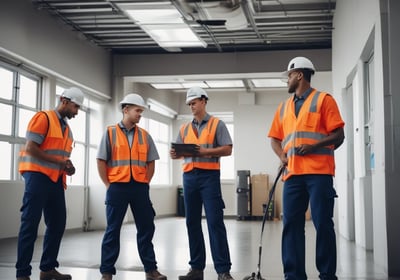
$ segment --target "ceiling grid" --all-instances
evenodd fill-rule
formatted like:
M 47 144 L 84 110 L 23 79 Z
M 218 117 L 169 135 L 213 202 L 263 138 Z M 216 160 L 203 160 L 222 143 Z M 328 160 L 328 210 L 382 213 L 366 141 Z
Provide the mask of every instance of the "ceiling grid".
M 38 9 L 45 10 L 93 43 L 114 53 L 136 54 L 165 53 L 172 51 L 186 53 L 259 51 L 266 50 L 311 49 L 331 48 L 332 23 L 336 0 L 232 0 L 228 1 L 196 0 L 148 1 L 144 0 L 76 0 L 31 0 Z M 133 4 L 137 5 L 141 3 L 171 3 L 180 10 L 186 22 L 199 37 L 207 43 L 207 47 L 174 48 L 168 49 L 161 47 L 129 17 L 125 14 L 119 5 Z M 238 11 L 240 9 L 239 13 L 243 13 L 248 22 L 245 26 L 229 28 L 228 22 L 236 24 L 235 19 L 230 19 L 231 14 Z M 215 15 L 204 19 L 204 14 L 214 14 Z M 216 17 L 213 8 L 218 8 L 218 14 Z

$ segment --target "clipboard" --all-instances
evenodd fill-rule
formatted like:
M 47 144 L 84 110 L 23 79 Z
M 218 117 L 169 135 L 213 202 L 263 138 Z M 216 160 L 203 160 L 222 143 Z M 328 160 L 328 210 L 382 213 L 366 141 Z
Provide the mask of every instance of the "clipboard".
M 175 143 L 171 143 L 171 147 L 174 149 L 175 149 L 176 154 L 180 156 L 195 156 L 198 152 L 198 145 L 194 144 Z

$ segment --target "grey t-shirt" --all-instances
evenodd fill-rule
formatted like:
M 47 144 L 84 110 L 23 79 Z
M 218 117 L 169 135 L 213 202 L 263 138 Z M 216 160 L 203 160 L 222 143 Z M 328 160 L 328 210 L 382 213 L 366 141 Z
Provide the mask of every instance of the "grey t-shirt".
M 110 141 L 108 135 L 108 131 L 107 129 L 105 133 L 104 133 L 100 143 L 99 146 L 96 158 L 99 159 L 107 161 L 111 159 L 111 146 Z M 151 162 L 152 161 L 157 160 L 160 158 L 156 147 L 152 138 L 150 134 L 148 132 L 147 137 L 147 142 L 149 146 L 147 162 Z M 130 146 L 132 146 L 133 140 L 134 135 L 136 127 L 135 127 L 128 131 L 120 121 L 118 124 L 127 137 Z

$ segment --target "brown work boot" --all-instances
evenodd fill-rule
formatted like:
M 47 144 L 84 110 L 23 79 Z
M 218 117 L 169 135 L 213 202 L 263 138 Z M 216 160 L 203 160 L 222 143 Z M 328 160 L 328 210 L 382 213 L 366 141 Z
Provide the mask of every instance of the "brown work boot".
M 71 275 L 67 274 L 62 274 L 60 273 L 55 269 L 48 271 L 41 271 L 40 274 L 40 280 L 68 280 L 72 279 Z
M 188 273 L 185 275 L 179 276 L 178 279 L 181 280 L 203 280 L 203 270 L 194 269 L 190 269 Z
M 104 273 L 103 272 L 101 280 L 112 280 L 112 274 Z
M 25 276 L 21 277 L 17 277 L 16 280 L 30 280 L 30 277 L 28 276 Z
M 234 280 L 232 276 L 231 276 L 229 272 L 224 272 L 226 273 L 222 273 L 218 274 L 218 280 Z
M 151 271 L 146 273 L 146 280 L 167 280 L 167 277 L 166 276 L 161 274 L 158 270 L 153 270 Z

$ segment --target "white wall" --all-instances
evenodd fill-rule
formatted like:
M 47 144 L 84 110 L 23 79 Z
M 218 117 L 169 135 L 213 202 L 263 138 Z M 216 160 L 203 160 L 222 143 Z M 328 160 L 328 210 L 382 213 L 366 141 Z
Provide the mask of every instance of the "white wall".
M 18 182 L 2 182 L 0 185 L 0 219 L 2 226 L 0 232 L 0 238 L 4 238 L 16 236 L 17 231 L 18 233 L 20 222 L 20 213 L 19 211 L 21 206 L 23 193 L 24 193 L 24 187 L 22 183 Z
M 0 219 L 2 226 L 0 230 L 0 239 L 2 238 L 15 237 L 19 231 L 20 221 L 20 208 L 22 205 L 22 199 L 24 191 L 24 186 L 22 182 L 10 182 L 12 181 L 0 184 Z M 76 187 L 71 186 L 65 194 L 66 195 L 67 211 L 67 228 L 81 228 L 82 226 L 84 209 L 83 200 L 84 190 L 83 187 Z M 45 229 L 44 223 L 42 219 L 39 229 L 39 234 L 43 234 Z
M 328 59 L 331 55 L 331 50 L 327 49 L 316 49 L 314 50 L 267 51 L 261 52 L 221 53 L 199 54 L 188 54 L 172 53 L 165 55 L 116 55 L 113 57 L 114 67 L 113 74 L 117 77 L 158 76 L 167 75 L 182 75 L 223 74 L 246 73 L 254 73 L 281 72 L 286 70 L 288 62 L 295 56 L 305 56 L 312 60 L 320 71 L 331 71 L 331 63 Z
M 21 0 L 1 0 L 0 14 L 0 54 L 4 52 L 15 56 L 17 62 L 26 63 L 27 66 L 38 68 L 48 75 L 59 75 L 60 78 L 77 83 L 89 90 L 104 95 L 110 95 L 111 87 L 111 57 L 110 53 L 103 49 L 97 47 L 87 41 L 80 39 L 74 31 L 67 29 L 63 23 L 58 22 L 45 11 L 35 9 L 31 1 Z
M 372 209 L 365 209 L 361 211 L 371 211 L 373 215 L 373 225 L 367 225 L 368 221 L 358 215 L 356 225 L 356 239 L 362 245 L 367 245 L 365 231 L 373 230 L 373 249 L 375 262 L 387 268 L 387 248 L 385 202 L 385 182 L 384 178 L 385 168 L 384 144 L 383 93 L 382 49 L 381 24 L 379 0 L 337 0 L 334 22 L 332 56 L 333 90 L 334 95 L 341 104 L 341 108 L 345 108 L 343 103 L 342 94 L 351 82 L 360 60 L 365 62 L 368 48 L 373 48 L 375 63 L 374 75 L 375 85 L 372 96 L 375 107 L 374 118 L 377 122 L 374 126 L 373 136 L 374 134 L 375 166 L 372 176 L 373 187 L 372 200 Z M 347 164 L 337 165 L 337 173 L 336 180 L 339 187 L 339 198 L 342 193 L 346 198 L 347 175 Z M 338 161 L 347 163 L 347 154 L 352 151 L 341 148 L 337 154 Z M 339 219 L 339 230 L 348 229 L 348 219 Z M 362 100 L 363 90 L 354 90 L 356 100 Z M 360 148 L 360 141 L 355 138 L 354 149 Z M 346 212 L 346 208 L 339 208 L 339 216 L 343 216 L 342 210 Z M 354 128 L 364 129 L 359 123 L 355 123 Z M 362 180 L 358 187 L 358 192 L 363 190 Z M 359 195 L 358 205 L 365 206 Z M 351 119 L 345 119 L 346 122 L 353 122 Z M 360 104 L 354 104 L 355 107 L 360 108 Z M 369 41 L 372 37 L 372 47 Z M 364 177 L 358 176 L 360 181 Z M 348 114 L 346 118 L 352 118 Z M 362 163 L 356 162 L 358 166 Z

